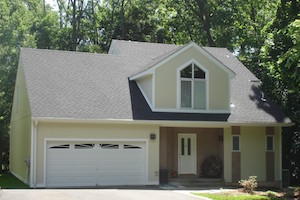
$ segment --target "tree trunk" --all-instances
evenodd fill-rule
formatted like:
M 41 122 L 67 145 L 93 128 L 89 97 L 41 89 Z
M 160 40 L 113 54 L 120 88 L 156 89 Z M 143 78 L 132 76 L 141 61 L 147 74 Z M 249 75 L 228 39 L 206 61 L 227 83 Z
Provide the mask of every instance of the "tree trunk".
M 80 27 L 82 15 L 83 5 L 83 0 L 81 0 L 79 5 L 79 2 L 78 4 L 79 14 L 77 18 L 77 24 L 76 37 L 76 47 L 79 42 L 77 40 L 79 40 L 80 34 L 79 36 L 80 32 Z
M 199 17 L 199 19 L 203 26 L 203 28 L 206 34 L 207 40 L 207 45 L 210 46 L 215 46 L 215 44 L 212 37 L 210 29 L 211 26 L 210 21 L 210 15 L 209 17 L 210 12 L 207 3 L 207 1 L 203 0 L 196 0 L 195 3 L 197 4 L 194 4 L 190 1 L 189 0 L 185 0 L 185 1 L 189 8 L 190 9 L 194 12 L 195 15 Z
M 64 28 L 63 27 L 63 6 L 60 0 L 57 0 L 57 4 L 59 9 L 59 15 L 60 25 L 60 29 Z
M 203 20 L 203 26 L 204 30 L 206 33 L 207 38 L 208 42 L 208 46 L 213 47 L 215 46 L 211 33 L 210 28 L 210 23 L 209 16 L 207 16 L 207 13 Z
M 44 16 L 46 14 L 45 5 L 45 0 L 43 0 L 43 8 Z
M 76 23 L 76 0 L 74 0 L 72 1 L 73 11 L 72 21 L 73 25 L 72 23 L 73 30 L 72 39 L 73 41 L 72 46 L 72 50 L 75 51 L 76 51 L 77 47 L 77 38 Z
M 121 38 L 124 40 L 126 36 L 125 25 L 125 13 L 124 6 L 125 0 L 122 0 L 121 9 L 121 28 L 120 26 L 121 30 Z
M 95 6 L 96 6 L 98 5 L 94 5 L 94 0 L 92 0 L 92 13 L 93 17 L 92 15 L 93 22 L 93 26 L 95 34 L 94 32 L 94 37 L 93 41 L 94 39 L 94 44 L 98 44 L 98 33 L 96 21 Z

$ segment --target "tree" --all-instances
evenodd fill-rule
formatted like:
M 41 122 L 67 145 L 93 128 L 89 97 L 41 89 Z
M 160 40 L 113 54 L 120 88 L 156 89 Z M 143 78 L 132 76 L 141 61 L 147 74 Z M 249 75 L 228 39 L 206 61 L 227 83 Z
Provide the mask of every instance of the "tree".
M 275 19 L 266 28 L 268 35 L 262 48 L 260 56 L 261 60 L 260 67 L 266 72 L 264 76 L 260 76 L 265 83 L 263 87 L 266 92 L 266 94 L 276 101 L 295 124 L 295 126 L 283 129 L 283 167 L 290 169 L 292 176 L 292 181 L 299 184 L 300 180 L 300 109 L 300 0 L 281 0 L 278 4 L 278 6 Z
M 0 3 L 0 43 L 0 109 L 1 116 L 0 121 L 0 166 L 1 170 L 3 162 L 6 168 L 8 167 L 9 139 L 9 134 L 8 136 L 11 111 L 13 99 L 15 80 L 18 61 L 19 47 L 35 47 L 35 39 L 34 34 L 32 34 L 30 30 L 35 17 L 34 12 L 36 12 L 40 1 L 36 0 L 26 1 L 14 0 L 16 1 L 2 0 Z

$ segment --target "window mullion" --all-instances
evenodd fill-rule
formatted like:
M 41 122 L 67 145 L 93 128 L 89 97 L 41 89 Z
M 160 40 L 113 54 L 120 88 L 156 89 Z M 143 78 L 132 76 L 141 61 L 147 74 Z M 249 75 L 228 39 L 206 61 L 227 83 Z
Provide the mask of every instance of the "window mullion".
M 191 108 L 194 109 L 194 63 L 192 63 L 192 78 L 191 83 L 192 81 L 191 86 Z
M 191 84 L 191 108 L 194 109 L 194 79 L 192 79 Z

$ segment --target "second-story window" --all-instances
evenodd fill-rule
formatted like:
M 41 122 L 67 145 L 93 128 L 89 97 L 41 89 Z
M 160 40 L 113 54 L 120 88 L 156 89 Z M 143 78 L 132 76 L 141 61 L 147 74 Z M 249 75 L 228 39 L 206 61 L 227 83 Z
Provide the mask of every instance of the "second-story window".
M 181 108 L 202 109 L 206 109 L 206 75 L 204 71 L 199 68 L 196 64 L 192 63 L 180 71 L 180 75 L 181 103 Z

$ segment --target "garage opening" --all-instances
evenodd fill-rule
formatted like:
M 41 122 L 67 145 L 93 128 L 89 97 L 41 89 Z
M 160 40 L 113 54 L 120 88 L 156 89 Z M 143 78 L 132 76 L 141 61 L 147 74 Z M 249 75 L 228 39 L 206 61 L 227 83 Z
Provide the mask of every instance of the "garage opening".
M 47 143 L 46 160 L 46 187 L 62 187 L 85 186 L 98 186 L 121 185 L 145 185 L 146 183 L 147 172 L 146 167 L 146 146 L 145 142 L 137 142 L 133 141 L 127 142 L 114 142 L 116 141 L 108 142 L 56 142 L 52 141 Z

